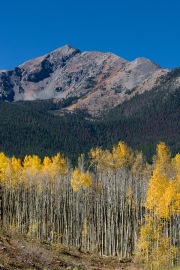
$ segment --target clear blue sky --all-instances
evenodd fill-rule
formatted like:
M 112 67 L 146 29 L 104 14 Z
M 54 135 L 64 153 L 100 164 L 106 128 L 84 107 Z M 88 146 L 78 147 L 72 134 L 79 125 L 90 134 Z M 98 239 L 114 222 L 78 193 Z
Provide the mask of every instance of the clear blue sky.
M 130 61 L 138 57 L 144 57 L 149 58 L 163 67 L 173 68 L 180 66 L 180 0 L 94 0 L 43 0 L 10 0 L 6 1 L 1 1 L 0 8 L 0 69 L 10 69 L 32 58 L 42 55 L 66 44 L 69 44 L 83 51 L 91 50 L 110 51 Z

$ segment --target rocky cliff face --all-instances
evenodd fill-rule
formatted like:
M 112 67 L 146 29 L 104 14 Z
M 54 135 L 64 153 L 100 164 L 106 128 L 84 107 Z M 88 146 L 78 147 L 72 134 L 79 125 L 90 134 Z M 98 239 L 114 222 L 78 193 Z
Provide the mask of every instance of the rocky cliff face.
M 47 99 L 53 98 L 57 101 L 65 98 L 74 96 L 78 97 L 77 101 L 67 109 L 72 110 L 76 108 L 87 108 L 90 112 L 95 113 L 99 111 L 116 105 L 131 97 L 136 93 L 141 93 L 150 89 L 157 84 L 157 80 L 161 75 L 166 74 L 168 70 L 161 68 L 149 60 L 144 58 L 139 58 L 131 62 L 117 56 L 112 53 L 104 53 L 95 51 L 83 52 L 66 45 L 46 55 L 29 61 L 9 71 L 0 71 L 0 98 L 4 100 L 13 101 L 24 100 Z

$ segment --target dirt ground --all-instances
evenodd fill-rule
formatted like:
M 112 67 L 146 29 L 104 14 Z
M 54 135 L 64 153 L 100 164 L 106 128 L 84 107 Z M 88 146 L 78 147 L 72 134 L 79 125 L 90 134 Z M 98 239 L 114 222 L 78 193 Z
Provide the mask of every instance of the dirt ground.
M 0 270 L 13 270 L 22 269 L 33 270 L 62 270 L 66 269 L 71 270 L 141 270 L 145 269 L 141 265 L 130 262 L 125 262 L 120 261 L 117 257 L 99 257 L 101 256 L 80 252 L 73 248 L 66 248 L 60 245 L 55 245 L 55 246 L 45 243 L 40 243 L 34 240 L 30 239 L 21 238 L 17 237 L 12 239 L 8 236 L 0 236 Z

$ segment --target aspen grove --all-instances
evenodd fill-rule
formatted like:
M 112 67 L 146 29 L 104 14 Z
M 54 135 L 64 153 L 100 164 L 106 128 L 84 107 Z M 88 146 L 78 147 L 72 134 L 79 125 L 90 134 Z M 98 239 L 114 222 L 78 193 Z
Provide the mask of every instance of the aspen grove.
M 46 157 L 42 160 L 37 156 L 26 156 L 23 161 L 14 157 L 10 158 L 0 152 L 0 222 L 1 230 L 12 234 L 16 233 L 55 244 L 69 246 L 74 246 L 81 250 L 106 255 L 118 256 L 122 258 L 130 258 L 134 255 L 144 261 L 150 269 L 164 269 L 176 263 L 179 259 L 180 239 L 180 153 L 172 158 L 168 147 L 162 142 L 157 145 L 157 152 L 152 164 L 146 164 L 141 153 L 135 153 L 126 144 L 119 142 L 111 151 L 98 148 L 90 150 L 88 164 L 81 154 L 77 168 L 72 168 L 69 162 L 60 153 L 51 158 Z

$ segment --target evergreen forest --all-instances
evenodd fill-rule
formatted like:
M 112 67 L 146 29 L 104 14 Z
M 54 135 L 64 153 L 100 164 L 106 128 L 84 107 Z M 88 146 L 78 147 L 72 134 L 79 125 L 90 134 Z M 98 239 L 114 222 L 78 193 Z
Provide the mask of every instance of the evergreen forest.
M 78 109 L 74 113 L 70 112 L 65 108 L 76 100 L 71 97 L 58 103 L 51 100 L 22 101 L 9 103 L 0 101 L 0 149 L 9 156 L 16 156 L 22 158 L 27 154 L 31 155 L 35 154 L 43 158 L 45 155 L 52 156 L 60 152 L 70 159 L 73 165 L 77 164 L 77 159 L 79 155 L 83 153 L 87 155 L 91 148 L 98 146 L 104 149 L 111 148 L 120 141 L 127 143 L 133 150 L 142 151 L 148 162 L 152 162 L 152 156 L 155 154 L 156 146 L 160 141 L 164 141 L 171 149 L 173 156 L 180 151 L 180 142 L 179 138 L 180 132 L 180 88 L 175 86 L 174 80 L 180 75 L 180 69 L 176 69 L 167 75 L 157 87 L 140 95 L 136 95 L 132 98 L 106 112 L 103 112 L 96 117 L 88 114 L 88 111 Z

